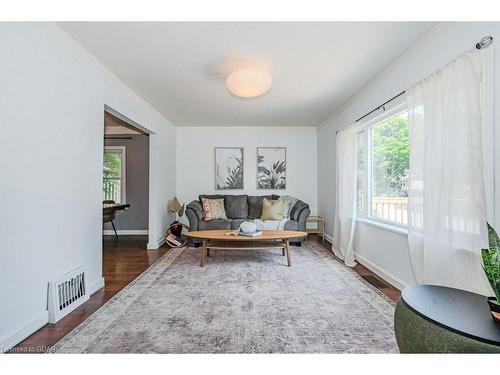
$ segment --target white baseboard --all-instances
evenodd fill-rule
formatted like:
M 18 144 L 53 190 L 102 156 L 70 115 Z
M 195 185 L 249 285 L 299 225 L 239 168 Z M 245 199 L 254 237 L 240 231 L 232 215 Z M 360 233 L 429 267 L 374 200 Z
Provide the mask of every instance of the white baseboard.
M 49 314 L 48 310 L 41 313 L 23 328 L 18 331 L 14 333 L 9 333 L 3 337 L 0 338 L 0 353 L 6 352 L 25 339 L 30 336 L 48 323 L 49 323 Z M 88 291 L 91 296 L 93 294 L 105 286 L 105 279 L 101 277 L 88 285 Z
M 404 282 L 395 276 L 385 271 L 367 259 L 355 253 L 356 261 L 358 262 L 367 268 L 378 276 L 385 281 L 399 290 L 403 290 L 408 284 Z
M 162 246 L 165 242 L 165 238 L 162 238 L 155 242 L 148 242 L 147 246 L 147 250 L 155 250 Z
M 117 230 L 117 234 L 120 235 L 148 235 L 148 230 Z M 114 236 L 115 234 L 113 230 L 112 230 L 106 229 L 108 230 L 103 230 L 103 235 L 108 236 Z
M 363 265 L 379 277 L 385 281 L 399 290 L 403 290 L 408 284 L 391 274 L 385 271 L 378 266 L 367 259 L 360 255 L 355 253 L 356 261 Z M 325 233 L 325 238 L 331 243 L 333 243 L 333 237 Z
M 325 233 L 324 235 L 325 239 L 328 239 L 326 240 L 330 241 L 330 243 L 333 243 L 333 237 Z
M 49 314 L 48 310 L 46 310 L 37 315 L 34 319 L 23 328 L 13 333 L 7 333 L 4 337 L 0 338 L 0 353 L 4 353 L 6 352 L 25 339 L 41 328 L 49 322 Z

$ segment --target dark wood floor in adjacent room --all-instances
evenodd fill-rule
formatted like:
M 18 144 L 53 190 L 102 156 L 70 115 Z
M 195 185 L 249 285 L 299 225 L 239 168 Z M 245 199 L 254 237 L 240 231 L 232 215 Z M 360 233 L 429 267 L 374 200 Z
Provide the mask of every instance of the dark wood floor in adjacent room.
M 90 297 L 86 303 L 55 324 L 48 324 L 19 344 L 10 351 L 14 353 L 40 353 L 45 351 L 61 339 L 103 305 L 111 298 L 143 272 L 170 249 L 165 245 L 158 250 L 146 251 L 147 236 L 122 236 L 117 243 L 112 236 L 108 236 L 103 242 L 103 275 L 105 279 L 105 287 Z M 360 264 L 353 268 L 359 275 L 376 287 L 391 300 L 396 301 L 400 298 L 400 291 L 384 282 L 368 269 Z M 327 250 L 331 250 L 331 244 L 316 237 L 310 236 Z

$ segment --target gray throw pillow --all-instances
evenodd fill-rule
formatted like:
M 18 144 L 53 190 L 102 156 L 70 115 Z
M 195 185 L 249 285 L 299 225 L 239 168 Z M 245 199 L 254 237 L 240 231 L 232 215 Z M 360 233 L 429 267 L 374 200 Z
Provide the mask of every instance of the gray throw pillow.
M 247 203 L 248 195 L 226 195 L 224 199 L 225 203 L 226 214 L 228 218 L 233 219 L 244 219 L 248 218 L 248 201 Z

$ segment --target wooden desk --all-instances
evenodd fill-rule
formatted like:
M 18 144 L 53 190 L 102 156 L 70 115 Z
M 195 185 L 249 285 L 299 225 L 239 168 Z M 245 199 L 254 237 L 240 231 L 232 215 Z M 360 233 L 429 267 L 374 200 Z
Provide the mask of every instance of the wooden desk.
M 325 232 L 325 222 L 323 217 L 319 216 L 308 216 L 306 220 L 306 224 L 308 222 L 312 222 L 317 223 L 317 228 L 309 229 L 306 228 L 305 232 L 312 234 L 317 234 L 322 237 L 323 242 L 325 239 L 324 230 Z
M 115 203 L 113 204 L 103 204 L 103 211 L 105 210 L 112 211 L 116 211 L 125 210 L 125 209 L 130 207 L 130 204 L 126 203 Z
M 103 215 L 102 219 L 103 223 L 110 222 L 112 226 L 117 240 L 118 240 L 118 235 L 113 221 L 115 217 L 117 211 L 124 210 L 130 207 L 130 204 L 124 203 L 103 203 Z

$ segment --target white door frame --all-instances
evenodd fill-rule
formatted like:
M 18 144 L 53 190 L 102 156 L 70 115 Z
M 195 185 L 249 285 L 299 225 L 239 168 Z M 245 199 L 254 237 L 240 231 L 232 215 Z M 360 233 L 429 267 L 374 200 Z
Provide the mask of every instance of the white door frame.
M 149 129 L 141 125 L 107 105 L 104 106 L 104 111 L 109 113 L 133 126 L 145 134 L 149 135 L 149 174 L 148 187 L 149 191 L 148 218 L 148 240 L 147 249 L 150 250 L 159 248 L 162 244 L 158 237 L 154 232 L 155 225 L 155 219 L 154 210 L 157 205 L 155 200 L 155 196 L 153 193 L 154 182 L 155 176 L 153 172 L 154 159 L 156 140 L 156 134 Z M 104 133 L 104 126 L 103 131 Z

